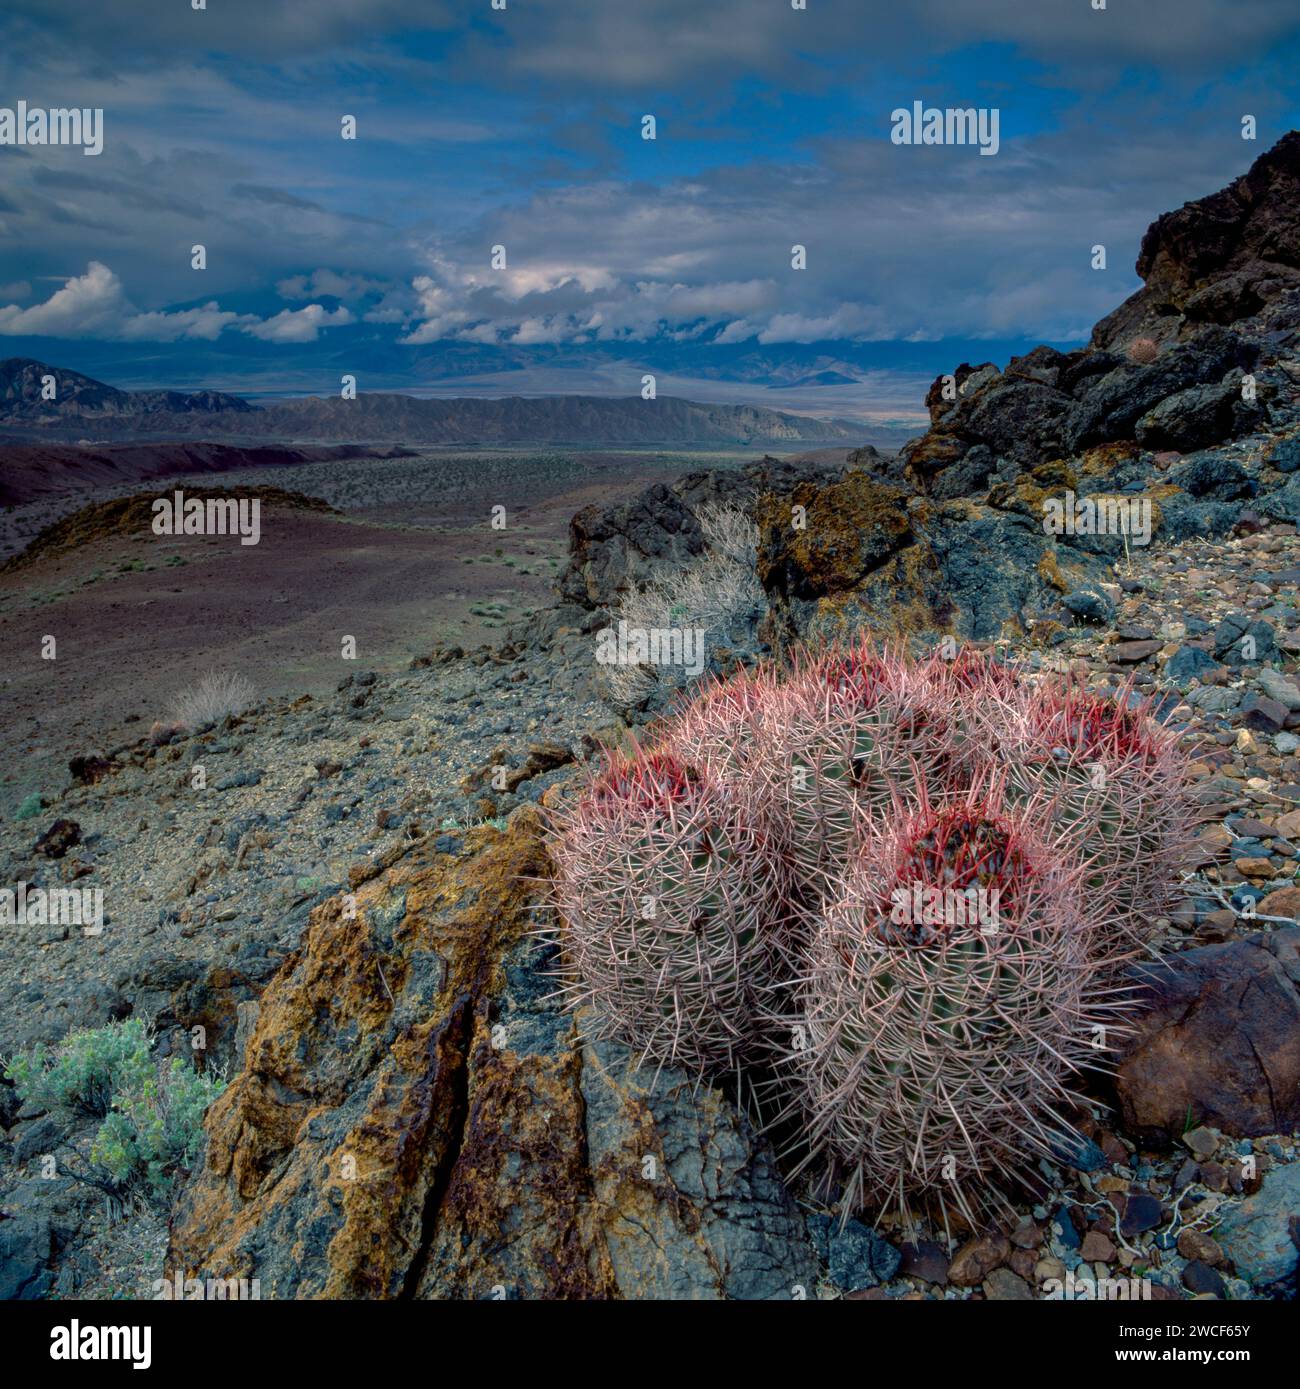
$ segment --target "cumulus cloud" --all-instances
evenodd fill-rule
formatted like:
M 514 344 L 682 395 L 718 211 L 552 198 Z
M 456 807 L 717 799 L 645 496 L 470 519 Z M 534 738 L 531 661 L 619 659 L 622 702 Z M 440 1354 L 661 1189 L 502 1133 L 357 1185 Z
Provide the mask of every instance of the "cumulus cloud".
M 0 335 L 103 339 L 130 342 L 215 341 L 226 329 L 234 328 L 267 341 L 300 343 L 315 341 L 322 328 L 354 322 L 352 315 L 344 306 L 332 312 L 316 303 L 297 310 L 285 310 L 269 319 L 222 310 L 216 300 L 190 309 L 139 312 L 129 300 L 117 275 L 102 262 L 91 261 L 84 275 L 70 277 L 43 302 L 24 308 L 15 303 L 0 306 Z
M 74 337 L 99 337 L 114 336 L 132 312 L 117 276 L 103 263 L 92 261 L 84 275 L 72 277 L 45 301 L 24 309 L 15 304 L 0 306 L 0 333 L 10 336 L 28 335 Z
M 311 304 L 301 309 L 285 310 L 263 321 L 246 326 L 243 331 L 261 340 L 277 343 L 302 343 L 315 342 L 322 328 L 351 324 L 356 320 L 344 305 L 331 312 L 319 304 Z

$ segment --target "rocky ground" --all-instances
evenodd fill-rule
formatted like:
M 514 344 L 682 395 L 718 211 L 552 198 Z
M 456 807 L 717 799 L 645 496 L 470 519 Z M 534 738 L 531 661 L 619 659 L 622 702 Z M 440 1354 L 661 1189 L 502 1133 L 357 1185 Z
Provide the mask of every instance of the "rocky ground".
M 399 674 L 349 669 L 330 696 L 271 702 L 201 733 L 77 750 L 68 781 L 0 827 L 3 881 L 102 885 L 108 914 L 103 935 L 16 927 L 1 967 L 0 1034 L 5 1050 L 130 1013 L 154 1021 L 164 1053 L 205 1039 L 197 1060 L 231 1081 L 206 1118 L 206 1150 L 171 1209 L 136 1222 L 111 1220 L 98 1193 L 61 1174 L 84 1153 L 86 1133 L 0 1089 L 0 1239 L 6 1295 L 147 1293 L 163 1271 L 258 1278 L 263 1297 L 822 1297 L 988 1299 L 1081 1296 L 1101 1278 L 1151 1298 L 1293 1298 L 1300 1238 L 1300 540 L 1300 254 L 1294 253 L 1300 135 L 1286 139 L 1236 186 L 1155 223 L 1138 262 L 1149 284 L 1074 355 L 1039 349 L 1007 367 L 962 367 L 956 401 L 932 391 L 933 429 L 894 460 L 863 449 L 843 467 L 804 460 L 693 474 L 575 515 L 554 601 L 475 652 L 436 648 Z M 804 1180 L 791 1181 L 731 1086 L 646 1071 L 554 1000 L 544 816 L 597 743 L 628 737 L 663 701 L 623 710 L 604 697 L 592 639 L 630 588 L 703 553 L 699 509 L 719 500 L 747 507 L 757 520 L 765 611 L 709 660 L 719 670 L 818 636 L 867 630 L 929 645 L 944 632 L 1113 689 L 1130 679 L 1184 735 L 1205 819 L 1200 860 L 1150 959 L 1133 967 L 1142 1006 L 1110 1080 L 1096 1082 L 1075 1149 L 1054 1155 L 988 1230 L 929 1215 L 914 1229 L 840 1221 Z M 1045 531 L 1044 503 L 1067 492 L 1150 501 L 1152 543 Z M 1157 350 L 1146 362 L 1115 350 L 1128 333 L 1150 334 Z
M 5 881 L 102 885 L 108 913 L 104 935 L 90 938 L 73 928 L 20 928 L 3 964 L 0 1024 L 6 1050 L 131 1013 L 156 1020 L 163 1050 L 189 1047 L 190 1028 L 204 1026 L 210 1045 L 201 1062 L 235 1073 L 269 979 L 293 989 L 295 952 L 314 949 L 308 929 L 337 931 L 340 896 L 412 871 L 427 894 L 448 874 L 474 875 L 484 854 L 535 855 L 536 832 L 519 826 L 517 808 L 537 803 L 601 737 L 620 736 L 621 713 L 603 700 L 591 657 L 590 612 L 558 606 L 517 645 L 468 657 L 442 651 L 402 675 L 349 674 L 332 697 L 265 706 L 221 728 L 153 747 L 147 739 L 93 760 L 36 816 L 0 829 Z M 1300 1081 L 1300 967 L 1293 944 L 1276 954 L 1243 943 L 1258 932 L 1280 944 L 1300 911 L 1300 757 L 1299 620 L 1294 581 L 1300 550 L 1293 525 L 1275 524 L 1251 534 L 1135 552 L 1100 592 L 1113 607 L 1105 621 L 1054 627 L 1040 643 L 1019 644 L 1030 661 L 1112 683 L 1133 674 L 1140 689 L 1159 695 L 1199 750 L 1196 768 L 1208 817 L 1203 862 L 1183 907 L 1165 924 L 1161 952 L 1175 961 L 1223 950 L 1257 982 L 1260 1000 L 1225 1019 L 1222 964 L 1192 991 L 1197 1007 L 1168 1055 L 1157 1038 L 1120 1072 L 1117 1115 L 1099 1109 L 1082 1123 L 1093 1143 L 1043 1170 L 1043 1191 L 1025 1195 L 1012 1229 L 972 1241 L 931 1228 L 913 1249 L 890 1224 L 839 1233 L 818 1207 L 801 1211 L 812 1253 L 778 1265 L 772 1250 L 719 1291 L 776 1296 L 791 1266 L 804 1269 L 809 1290 L 889 1296 L 1031 1296 L 1083 1263 L 1108 1277 L 1149 1275 L 1158 1294 L 1271 1295 L 1288 1261 L 1268 1242 L 1297 1204 L 1296 1089 Z M 106 1229 L 100 1193 L 37 1175 L 38 1157 L 69 1139 L 52 1116 L 10 1109 L 1 1155 L 6 1238 L 30 1231 L 9 1267 L 44 1254 L 26 1286 L 135 1295 L 161 1273 L 164 1236 L 157 1218 Z M 696 1101 L 683 1078 L 665 1077 L 645 1094 L 663 1143 L 684 1142 L 681 1125 L 707 1126 L 710 1144 L 727 1134 L 740 1166 L 766 1160 L 767 1198 L 787 1222 L 795 1219 L 760 1144 L 720 1093 Z M 1243 1035 L 1244 1062 L 1222 1094 L 1197 1066 L 1223 1049 L 1227 1025 Z M 570 1039 L 568 1022 L 529 999 L 529 1031 Z M 695 1288 L 684 1244 L 681 1269 L 664 1268 L 661 1293 Z M 1233 649 L 1244 630 L 1256 632 L 1258 660 L 1242 663 Z M 404 1008 L 409 977 L 396 960 L 387 981 Z M 471 1293 L 477 1273 L 429 1290 Z M 505 791 L 493 790 L 489 767 L 506 767 Z M 202 765 L 209 789 L 192 790 L 192 769 Z M 803 1246 L 792 1224 L 781 1239 L 794 1251 Z M 629 1292 L 614 1261 L 610 1287 Z M 623 1108 L 608 1146 L 620 1149 Z M 594 1056 L 617 1050 L 576 1041 Z

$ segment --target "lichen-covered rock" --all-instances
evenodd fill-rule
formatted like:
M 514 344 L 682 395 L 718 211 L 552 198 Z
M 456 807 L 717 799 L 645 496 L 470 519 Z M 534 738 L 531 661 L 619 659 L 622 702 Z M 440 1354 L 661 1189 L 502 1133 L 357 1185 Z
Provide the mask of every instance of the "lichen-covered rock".
M 997 507 L 959 501 L 931 504 L 862 475 L 852 475 L 831 486 L 802 485 L 787 495 L 770 495 L 760 503 L 759 573 L 772 602 L 772 624 L 777 640 L 839 638 L 865 631 L 888 637 L 950 631 L 966 639 L 985 640 L 1024 631 L 1028 617 L 1054 609 L 1062 595 L 1081 585 L 1098 583 L 1107 575 L 1101 557 L 1060 543 L 1043 529 L 1042 501 L 1054 485 L 1057 492 L 1073 480 L 1065 471 L 1048 467 L 1040 479 L 1027 475 L 998 493 Z M 807 529 L 791 525 L 797 507 Z
M 788 490 L 804 480 L 829 481 L 840 470 L 815 463 L 789 462 L 767 457 L 743 468 L 714 470 L 687 474 L 670 483 L 654 483 L 631 500 L 610 506 L 592 505 L 580 510 L 570 521 L 568 564 L 555 580 L 560 599 L 584 609 L 609 608 L 627 592 L 654 576 L 685 566 L 702 553 L 706 542 L 695 515 L 702 506 L 737 505 L 751 509 L 759 495 L 770 490 Z
M 857 471 L 843 479 L 823 486 L 804 482 L 785 495 L 766 494 L 758 506 L 760 539 L 759 576 L 765 587 L 802 599 L 849 591 L 911 538 L 906 493 Z
M 536 936 L 549 866 L 536 810 L 519 810 L 503 832 L 488 827 L 472 832 L 454 855 L 421 846 L 370 882 L 317 908 L 300 947 L 264 992 L 242 1070 L 208 1115 L 206 1155 L 182 1195 L 174 1221 L 168 1265 L 197 1275 L 258 1277 L 264 1296 L 393 1298 L 790 1297 L 815 1280 L 815 1255 L 768 1151 L 722 1093 L 672 1072 L 637 1071 L 624 1048 L 588 1041 L 579 1017 L 560 1011 L 548 972 L 554 947 Z

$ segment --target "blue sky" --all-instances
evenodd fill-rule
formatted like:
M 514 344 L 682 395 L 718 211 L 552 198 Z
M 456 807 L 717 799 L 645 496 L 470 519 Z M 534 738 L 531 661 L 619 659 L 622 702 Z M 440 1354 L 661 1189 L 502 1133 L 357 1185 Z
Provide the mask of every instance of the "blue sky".
M 334 391 L 341 370 L 357 374 L 361 387 L 499 393 L 567 389 L 633 394 L 645 369 L 676 393 L 886 417 L 915 413 L 928 378 L 962 360 L 1001 359 L 1038 341 L 1073 343 L 1138 284 L 1132 267 L 1142 232 L 1157 213 L 1221 187 L 1298 121 L 1300 10 L 1292 0 L 1085 0 L 809 0 L 804 11 L 783 0 L 514 0 L 501 12 L 487 0 L 211 0 L 202 12 L 179 0 L 8 0 L 0 24 L 0 105 L 103 107 L 105 150 L 0 147 L 0 355 L 32 355 L 124 384 Z M 891 145 L 890 111 L 919 99 L 929 106 L 997 107 L 1001 149 Z M 799 384 L 826 370 L 849 379 L 830 387 Z M 1257 117 L 1258 140 L 1241 140 L 1241 116 Z M 1107 245 L 1108 269 L 1091 270 L 1089 251 Z M 358 139 L 340 139 L 342 115 L 357 117 Z M 793 244 L 807 246 L 808 269 L 791 270 Z M 208 269 L 190 268 L 193 244 L 207 246 Z M 657 118 L 657 140 L 640 139 L 644 114 Z M 506 269 L 490 266 L 496 244 L 506 246 Z

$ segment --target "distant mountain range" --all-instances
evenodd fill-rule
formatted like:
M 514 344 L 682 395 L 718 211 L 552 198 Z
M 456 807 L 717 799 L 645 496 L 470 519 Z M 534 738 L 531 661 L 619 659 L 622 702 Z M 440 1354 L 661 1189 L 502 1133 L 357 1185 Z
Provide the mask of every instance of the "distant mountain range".
M 393 393 L 361 393 L 354 399 L 307 397 L 256 404 L 224 392 L 123 391 L 75 372 L 22 357 L 0 361 L 0 431 L 26 439 L 189 437 L 419 445 L 542 443 L 596 445 L 825 443 L 861 440 L 864 426 L 848 420 L 824 420 L 743 404 L 706 404 L 670 397 L 651 400 L 573 395 L 537 397 L 428 399 Z

